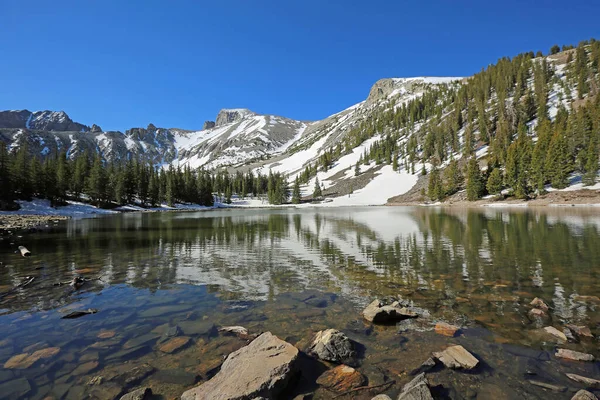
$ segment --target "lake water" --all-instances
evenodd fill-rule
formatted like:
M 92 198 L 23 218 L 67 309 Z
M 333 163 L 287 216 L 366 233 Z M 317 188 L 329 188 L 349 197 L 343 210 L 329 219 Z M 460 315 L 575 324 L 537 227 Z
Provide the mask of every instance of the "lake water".
M 567 324 L 587 325 L 596 337 L 600 332 L 600 214 L 592 209 L 478 210 L 389 207 L 362 208 L 238 210 L 231 209 L 201 212 L 124 214 L 66 221 L 42 232 L 0 241 L 0 293 L 6 293 L 29 276 L 36 278 L 30 285 L 0 297 L 0 398 L 55 399 L 110 398 L 139 385 L 150 386 L 160 398 L 173 398 L 214 375 L 225 356 L 247 342 L 216 332 L 218 326 L 243 325 L 253 333 L 269 331 L 303 349 L 317 330 L 337 327 L 364 346 L 360 369 L 372 384 L 393 381 L 385 393 L 396 394 L 411 372 L 432 354 L 452 344 L 461 344 L 483 361 L 476 371 L 467 373 L 439 368 L 428 374 L 435 395 L 441 398 L 500 399 L 504 398 L 567 399 L 582 385 L 566 378 L 567 371 L 600 380 L 600 363 L 567 361 L 554 357 L 556 345 L 600 356 L 597 338 L 560 344 L 540 329 L 550 325 L 562 330 Z M 361 318 L 362 308 L 374 299 L 400 296 L 429 311 L 432 317 L 411 326 L 372 326 Z M 314 392 L 314 398 L 331 398 L 335 395 L 315 385 L 311 370 L 289 393 L 290 398 L 301 392 Z M 532 298 L 540 297 L 550 306 L 549 319 L 539 320 L 528 315 Z M 433 332 L 436 320 L 460 325 L 462 334 L 452 339 Z M 182 338 L 182 347 L 170 353 L 163 347 L 171 334 Z M 97 309 L 97 313 L 74 319 L 60 319 L 71 311 Z M 76 274 L 91 279 L 76 291 L 67 284 Z M 564 392 L 547 390 L 530 383 L 534 380 L 561 386 Z M 13 252 L 22 243 L 34 254 L 24 259 Z M 372 398 L 371 394 L 358 392 L 345 398 Z

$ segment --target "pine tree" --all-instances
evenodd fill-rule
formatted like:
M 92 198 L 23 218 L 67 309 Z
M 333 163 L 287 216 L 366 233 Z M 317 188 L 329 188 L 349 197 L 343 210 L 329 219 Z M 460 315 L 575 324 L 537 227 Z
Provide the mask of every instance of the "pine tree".
M 56 164 L 56 195 L 58 203 L 64 203 L 67 197 L 67 192 L 69 185 L 70 177 L 69 170 L 66 157 L 66 153 L 61 153 L 58 157 Z
M 472 157 L 468 162 L 467 169 L 467 198 L 470 202 L 478 199 L 482 196 L 483 192 L 483 187 L 481 173 L 478 163 L 476 159 Z
M 399 154 L 395 153 L 393 155 L 393 160 L 392 167 L 394 171 L 398 171 L 399 167 L 398 162 L 398 155 Z M 357 165 L 358 167 L 358 164 Z
M 428 191 L 428 197 L 433 200 L 442 200 L 444 196 L 443 191 L 442 184 L 439 171 L 437 168 L 432 168 L 429 174 Z
M 292 203 L 294 204 L 298 204 L 302 201 L 301 200 L 300 183 L 298 177 L 296 177 L 293 188 L 292 197 Z
M 0 209 L 8 209 L 12 208 L 12 203 L 14 199 L 12 176 L 11 175 L 11 160 L 5 143 L 1 140 L 0 141 Z
M 317 199 L 321 198 L 323 194 L 322 193 L 321 185 L 320 184 L 318 178 L 316 178 L 315 183 L 314 189 L 312 197 L 314 198 L 312 199 Z
M 99 154 L 97 154 L 94 159 L 93 165 L 92 165 L 88 179 L 87 186 L 87 193 L 92 203 L 100 204 L 102 202 L 106 200 L 106 194 L 105 190 L 107 181 L 104 170 L 102 160 Z
M 354 172 L 355 176 L 359 176 L 361 172 L 360 168 L 360 164 L 358 161 L 355 165 L 355 167 Z
M 31 199 L 33 190 L 32 183 L 32 178 L 30 173 L 29 162 L 30 157 L 27 143 L 24 143 L 19 149 L 16 154 L 14 162 L 12 165 L 13 169 L 12 174 L 12 181 L 20 199 L 29 200 Z
M 501 192 L 502 188 L 503 181 L 502 172 L 499 168 L 495 168 L 489 175 L 486 186 L 488 193 L 496 195 Z
M 447 167 L 444 171 L 444 187 L 443 191 L 446 196 L 450 196 L 458 191 L 463 182 L 463 175 L 459 168 L 458 161 L 454 159 L 452 159 Z
M 587 160 L 585 166 L 585 173 L 583 177 L 583 182 L 585 186 L 590 186 L 595 184 L 599 166 L 599 162 L 598 147 L 595 140 L 592 138 L 589 142 L 588 148 L 586 154 L 586 158 Z
M 568 174 L 570 170 L 570 162 L 567 148 L 566 139 L 560 130 L 556 130 L 552 137 L 549 147 L 548 155 L 546 159 L 545 168 L 548 174 L 551 184 L 554 188 L 561 189 L 568 186 Z

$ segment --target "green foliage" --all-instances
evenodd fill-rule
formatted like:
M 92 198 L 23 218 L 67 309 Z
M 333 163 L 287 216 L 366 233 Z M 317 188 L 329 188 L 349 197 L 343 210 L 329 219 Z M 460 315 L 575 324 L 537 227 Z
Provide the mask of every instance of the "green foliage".
M 322 198 L 323 195 L 321 186 L 319 182 L 318 178 L 316 178 L 313 193 L 312 195 L 313 199 L 317 199 Z
M 298 204 L 301 202 L 301 198 L 300 183 L 298 177 L 295 178 L 292 194 L 292 200 L 291 200 L 293 204 Z
M 503 180 L 502 171 L 498 168 L 494 168 L 490 174 L 489 174 L 486 186 L 488 193 L 492 194 L 497 195 L 502 191 L 503 185 Z
M 484 191 L 481 173 L 477 160 L 473 157 L 474 158 L 469 159 L 467 166 L 467 198 L 470 202 L 478 199 L 482 196 Z

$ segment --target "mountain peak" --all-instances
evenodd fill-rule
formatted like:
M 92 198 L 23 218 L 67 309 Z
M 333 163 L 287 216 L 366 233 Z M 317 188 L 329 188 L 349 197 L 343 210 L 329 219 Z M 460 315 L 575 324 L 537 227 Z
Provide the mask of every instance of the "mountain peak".
M 247 109 L 241 108 L 235 108 L 233 109 L 221 109 L 218 114 L 215 123 L 216 127 L 240 121 L 250 116 L 256 115 L 257 114 Z

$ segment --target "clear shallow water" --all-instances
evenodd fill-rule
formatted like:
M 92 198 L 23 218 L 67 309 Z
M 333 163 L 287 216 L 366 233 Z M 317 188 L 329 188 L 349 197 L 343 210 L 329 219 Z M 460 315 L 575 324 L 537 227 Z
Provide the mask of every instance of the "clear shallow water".
M 372 383 L 385 378 L 398 381 L 387 392 L 394 393 L 408 378 L 405 374 L 450 343 L 461 343 L 485 362 L 475 374 L 441 370 L 429 375 L 438 395 L 453 398 L 499 398 L 498 390 L 513 398 L 567 398 L 579 385 L 564 377 L 566 371 L 599 378 L 599 364 L 558 361 L 552 354 L 556 344 L 538 331 L 547 324 L 561 329 L 567 323 L 589 326 L 596 337 L 600 332 L 600 242 L 600 214 L 592 210 L 454 210 L 372 207 L 305 210 L 228 210 L 192 213 L 128 214 L 65 222 L 52 230 L 0 242 L 0 293 L 8 290 L 28 275 L 36 278 L 32 284 L 0 300 L 0 366 L 16 354 L 30 354 L 43 348 L 58 348 L 59 352 L 24 369 L 0 368 L 0 398 L 85 398 L 107 398 L 125 388 L 143 384 L 168 399 L 212 375 L 225 355 L 245 344 L 242 340 L 217 334 L 216 326 L 243 325 L 253 333 L 268 330 L 302 348 L 318 329 L 339 328 L 365 346 L 361 369 Z M 374 298 L 399 295 L 432 312 L 431 323 L 441 319 L 464 327 L 462 337 L 447 338 L 430 331 L 430 323 L 400 334 L 397 327 L 371 327 L 360 318 L 361 309 Z M 179 335 L 191 339 L 173 355 L 160 351 L 167 330 L 177 325 Z M 528 303 L 537 296 L 549 303 L 551 319 L 543 322 L 528 318 Z M 566 386 L 568 393 L 547 392 L 527 382 L 529 378 Z M 55 283 L 68 281 L 77 274 L 93 279 L 77 291 Z M 565 346 L 599 356 L 597 339 Z M 71 320 L 61 319 L 68 311 L 95 308 L 100 312 Z M 22 242 L 35 254 L 29 259 L 18 257 L 12 250 Z M 332 398 L 331 393 L 318 389 L 315 398 Z M 297 390 L 314 390 L 308 378 Z M 94 377 L 104 378 L 101 386 L 87 384 Z M 137 367 L 137 376 L 126 376 Z

